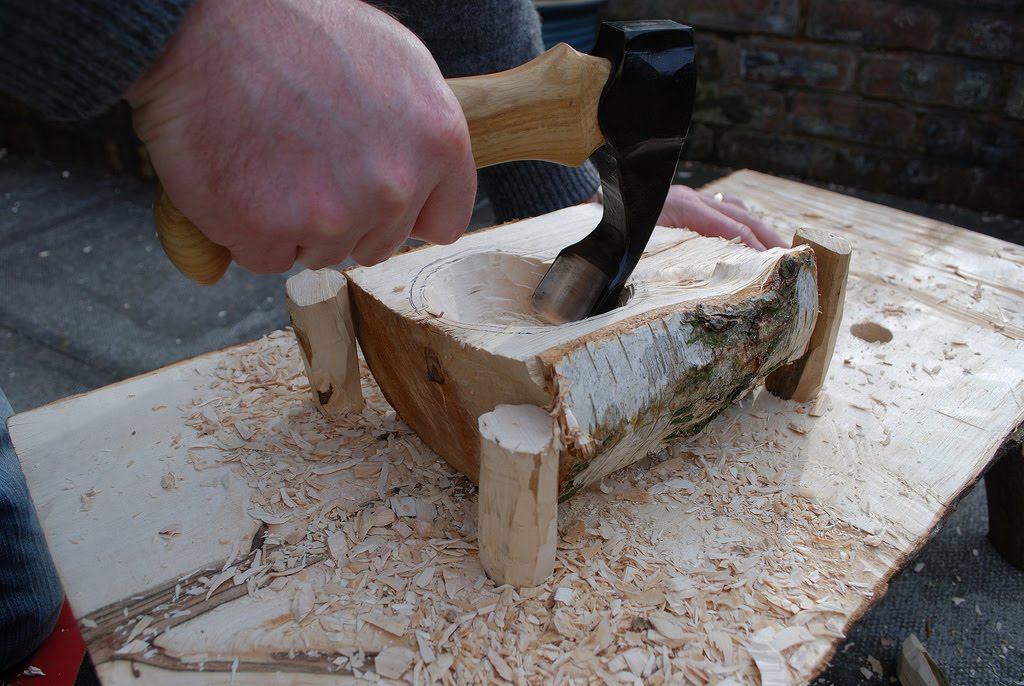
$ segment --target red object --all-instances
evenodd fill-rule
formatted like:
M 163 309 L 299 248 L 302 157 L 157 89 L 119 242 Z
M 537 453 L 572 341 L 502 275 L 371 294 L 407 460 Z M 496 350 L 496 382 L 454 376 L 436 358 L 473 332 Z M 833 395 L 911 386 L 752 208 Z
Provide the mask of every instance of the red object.
M 86 652 L 85 644 L 69 605 L 65 599 L 57 624 L 49 636 L 36 652 L 9 675 L 7 683 L 11 686 L 70 686 L 74 684 Z M 38 676 L 28 676 L 34 667 L 43 673 Z

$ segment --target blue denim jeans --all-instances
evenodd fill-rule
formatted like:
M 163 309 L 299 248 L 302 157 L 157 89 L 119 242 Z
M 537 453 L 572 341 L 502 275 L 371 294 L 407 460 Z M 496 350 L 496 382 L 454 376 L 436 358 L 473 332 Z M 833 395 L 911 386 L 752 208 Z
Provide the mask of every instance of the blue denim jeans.
M 0 675 L 32 653 L 51 632 L 59 616 L 64 594 L 41 527 L 28 492 L 24 478 L 7 429 L 7 420 L 13 410 L 0 389 Z

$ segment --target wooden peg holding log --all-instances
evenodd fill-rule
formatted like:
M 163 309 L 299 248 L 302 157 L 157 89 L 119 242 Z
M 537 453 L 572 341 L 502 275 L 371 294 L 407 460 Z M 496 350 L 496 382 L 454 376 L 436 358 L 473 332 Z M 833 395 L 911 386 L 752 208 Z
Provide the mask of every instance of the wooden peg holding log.
M 478 533 L 481 564 L 489 577 L 497 584 L 510 584 L 521 588 L 542 585 L 553 572 L 557 537 L 557 502 L 559 445 L 557 424 L 548 413 L 534 405 L 500 405 L 479 418 L 480 444 L 480 481 L 478 507 Z
M 350 413 L 357 413 L 364 409 L 355 337 L 345 276 L 333 269 L 323 269 L 317 271 L 305 270 L 289 278 L 286 283 L 286 300 L 290 318 L 298 343 L 315 404 L 328 419 L 339 419 Z
M 792 362 L 768 375 L 765 380 L 766 389 L 781 398 L 805 402 L 817 396 L 825 381 L 842 318 L 852 248 L 846 239 L 822 230 L 810 228 L 802 228 L 797 231 L 792 244 L 794 248 L 805 245 L 810 246 L 813 251 L 816 263 L 819 313 L 804 354 Z

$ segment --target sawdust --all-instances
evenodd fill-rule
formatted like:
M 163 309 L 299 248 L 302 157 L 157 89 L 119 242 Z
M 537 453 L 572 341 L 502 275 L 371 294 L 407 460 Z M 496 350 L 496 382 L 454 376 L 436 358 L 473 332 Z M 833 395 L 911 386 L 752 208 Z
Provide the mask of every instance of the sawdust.
M 284 593 L 289 610 L 266 625 L 348 637 L 333 654 L 314 656 L 326 670 L 419 683 L 445 682 L 710 684 L 749 682 L 788 684 L 804 680 L 842 638 L 853 597 L 869 591 L 867 564 L 858 564 L 862 536 L 800 494 L 797 459 L 776 436 L 795 427 L 772 429 L 769 416 L 756 415 L 764 428 L 752 434 L 736 425 L 680 443 L 612 475 L 559 508 L 560 540 L 553 578 L 539 589 L 497 587 L 483 574 L 476 551 L 476 489 L 422 444 L 387 404 L 363 365 L 364 411 L 332 425 L 313 406 L 291 334 L 281 332 L 239 350 L 215 376 L 212 401 L 206 388 L 183 413 L 198 435 L 188 459 L 197 470 L 228 461 L 251 488 L 250 516 L 264 523 L 266 536 L 248 552 L 237 545 L 219 573 L 182 581 L 182 598 L 245 585 L 248 596 L 262 601 Z M 149 644 L 138 646 L 143 626 L 124 641 L 144 657 Z

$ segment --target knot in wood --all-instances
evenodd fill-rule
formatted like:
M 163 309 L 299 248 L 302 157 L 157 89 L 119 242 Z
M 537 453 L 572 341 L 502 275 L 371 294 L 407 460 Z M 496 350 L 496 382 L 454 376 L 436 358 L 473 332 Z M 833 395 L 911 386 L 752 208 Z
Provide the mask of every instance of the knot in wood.
M 704 328 L 715 333 L 720 333 L 728 330 L 736 324 L 736 319 L 724 313 L 710 311 L 702 305 L 697 308 L 697 322 Z
M 443 369 L 435 351 L 430 348 L 425 348 L 426 373 L 429 380 L 434 383 L 441 385 L 445 384 L 445 378 Z

